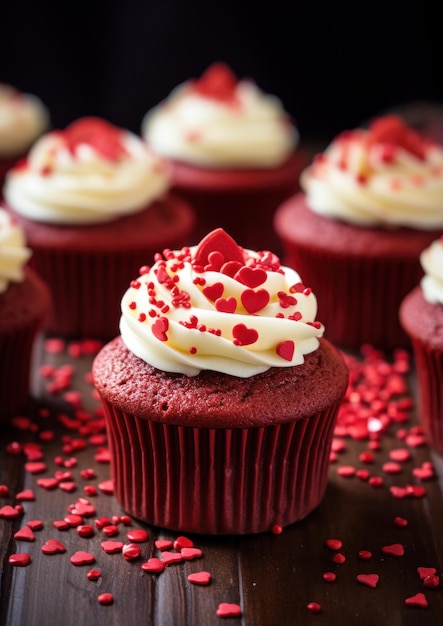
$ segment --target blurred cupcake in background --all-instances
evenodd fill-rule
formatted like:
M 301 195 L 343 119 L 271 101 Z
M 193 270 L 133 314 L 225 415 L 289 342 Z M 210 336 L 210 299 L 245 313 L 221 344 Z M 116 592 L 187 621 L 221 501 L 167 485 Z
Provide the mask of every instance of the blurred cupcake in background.
M 411 345 L 398 320 L 398 309 L 403 298 L 419 281 L 422 275 L 418 256 L 443 230 L 443 147 L 414 131 L 400 117 L 391 115 L 374 119 L 368 127 L 342 133 L 312 163 L 301 175 L 302 192 L 282 204 L 276 212 L 274 226 L 286 250 L 285 262 L 300 272 L 304 279 L 316 292 L 319 304 L 319 315 L 327 330 L 327 338 L 341 347 L 356 348 L 366 342 L 385 349 Z
M 443 455 L 443 235 L 422 252 L 420 259 L 425 274 L 420 283 L 405 297 L 400 307 L 400 321 L 405 331 L 411 339 L 415 360 L 418 388 L 418 416 L 429 444 Z
M 26 245 L 23 231 L 14 219 L 4 210 L 0 208 L 0 382 L 0 422 L 7 420 L 25 409 L 31 396 L 31 368 L 34 358 L 37 339 L 43 328 L 50 306 L 50 295 L 48 287 L 34 271 L 27 266 L 32 252 Z
M 239 80 L 227 65 L 214 62 L 199 79 L 188 80 L 174 89 L 167 98 L 146 114 L 142 123 L 142 135 L 154 152 L 168 158 L 172 164 L 172 183 L 175 190 L 195 207 L 197 214 L 196 242 L 213 228 L 222 227 L 245 246 L 258 250 L 268 249 L 278 253 L 280 243 L 272 230 L 272 219 L 276 207 L 298 189 L 299 175 L 307 161 L 299 146 L 299 133 L 277 97 L 263 92 L 252 79 Z
M 90 337 L 102 339 L 113 337 L 118 332 L 119 306 L 122 294 L 127 286 L 127 276 L 137 274 L 141 266 L 150 260 L 158 250 L 187 244 L 194 224 L 194 213 L 185 201 L 169 194 L 170 172 L 168 164 L 161 158 L 152 154 L 140 137 L 124 129 L 118 128 L 99 118 L 81 118 L 65 129 L 47 133 L 35 143 L 28 156 L 9 171 L 4 186 L 5 206 L 24 228 L 29 246 L 34 251 L 30 262 L 50 286 L 53 296 L 53 311 L 47 327 L 47 333 L 68 337 Z
M 31 146 L 39 136 L 49 128 L 50 120 L 49 113 L 46 107 L 38 97 L 34 95 L 23 93 L 10 85 L 0 82 L 0 185 L 2 185 L 7 171 L 21 158 L 25 155 Z

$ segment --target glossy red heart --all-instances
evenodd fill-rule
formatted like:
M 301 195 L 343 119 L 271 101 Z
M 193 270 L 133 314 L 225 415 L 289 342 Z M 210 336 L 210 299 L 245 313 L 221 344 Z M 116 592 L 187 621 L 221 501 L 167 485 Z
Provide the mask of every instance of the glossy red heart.
M 404 554 L 404 549 L 403 545 L 396 543 L 398 544 L 393 544 L 385 546 L 382 547 L 382 552 L 389 555 L 396 556 L 403 556 Z
M 70 558 L 71 563 L 77 566 L 94 563 L 93 562 L 95 561 L 95 556 L 91 553 L 83 551 L 77 551 L 77 552 L 73 554 Z
M 41 550 L 44 554 L 51 555 L 59 553 L 63 553 L 67 551 L 63 543 L 55 539 L 49 539 L 42 545 Z
M 224 289 L 223 283 L 219 282 L 211 285 L 206 286 L 202 291 L 205 296 L 209 299 L 215 302 L 219 298 L 222 296 Z
M 216 615 L 223 618 L 230 617 L 237 617 L 241 615 L 241 609 L 240 605 L 233 603 L 220 603 L 216 611 Z
M 196 249 L 194 260 L 195 264 L 204 267 L 208 264 L 210 252 L 220 252 L 224 259 L 224 263 L 231 261 L 236 261 L 242 264 L 244 263 L 243 251 L 233 238 L 225 232 L 221 227 L 212 231 L 201 240 Z
M 266 290 L 262 289 L 255 291 L 251 289 L 247 289 L 241 293 L 241 301 L 244 307 L 248 313 L 252 314 L 264 308 L 268 304 L 270 299 L 269 292 Z
M 413 596 L 409 597 L 405 600 L 405 604 L 408 606 L 414 606 L 424 608 L 428 606 L 428 602 L 425 595 L 422 593 L 418 593 Z
M 379 575 L 375 574 L 358 574 L 357 577 L 358 582 L 367 586 L 374 588 L 376 587 L 379 581 Z
M 206 585 L 210 583 L 212 578 L 211 574 L 209 572 L 205 571 L 200 571 L 202 572 L 197 572 L 189 574 L 187 578 L 188 578 L 188 581 L 194 584 L 202 585 Z
M 295 348 L 294 341 L 288 340 L 278 344 L 276 350 L 277 354 L 282 358 L 290 362 L 292 360 Z
M 234 277 L 237 281 L 243 284 L 252 289 L 257 287 L 266 282 L 267 276 L 266 271 L 260 268 L 252 268 L 245 266 L 238 271 Z
M 14 538 L 18 540 L 30 541 L 34 541 L 35 540 L 35 536 L 32 530 L 29 526 L 24 526 L 15 533 L 14 534 Z
M 244 324 L 239 324 L 233 327 L 233 336 L 237 343 L 242 346 L 246 345 L 250 345 L 256 342 L 258 338 L 258 333 L 255 329 L 251 328 L 247 328 Z
M 217 311 L 225 313 L 234 313 L 237 307 L 237 301 L 234 297 L 230 297 L 226 299 L 221 298 L 217 299 L 215 303 L 215 307 Z
M 141 569 L 145 571 L 154 573 L 158 573 L 162 572 L 165 568 L 166 565 L 159 559 L 155 557 L 151 557 L 153 558 L 149 558 L 147 562 L 146 562 L 141 565 Z
M 160 317 L 153 323 L 152 327 L 152 331 L 154 335 L 158 340 L 167 342 L 168 338 L 166 333 L 169 327 L 169 323 L 168 318 Z
M 15 553 L 17 554 L 12 554 L 9 556 L 8 563 L 13 566 L 25 567 L 31 563 L 31 558 L 29 554 L 27 553 Z

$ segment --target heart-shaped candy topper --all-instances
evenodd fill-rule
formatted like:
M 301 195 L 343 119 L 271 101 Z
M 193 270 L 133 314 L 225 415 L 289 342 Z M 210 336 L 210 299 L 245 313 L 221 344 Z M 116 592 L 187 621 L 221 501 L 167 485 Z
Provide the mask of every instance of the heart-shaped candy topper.
M 97 117 L 84 117 L 74 122 L 67 127 L 63 133 L 66 142 L 70 151 L 75 154 L 77 146 L 81 144 L 87 144 L 91 146 L 104 157 L 112 161 L 117 160 L 128 153 L 122 143 L 122 130 Z
M 199 266 L 205 267 L 210 261 L 209 257 L 212 252 L 217 252 L 223 255 L 224 263 L 231 261 L 235 261 L 244 264 L 244 257 L 243 250 L 235 241 L 232 237 L 225 232 L 221 227 L 212 231 L 201 240 L 197 247 L 194 259 L 194 263 Z

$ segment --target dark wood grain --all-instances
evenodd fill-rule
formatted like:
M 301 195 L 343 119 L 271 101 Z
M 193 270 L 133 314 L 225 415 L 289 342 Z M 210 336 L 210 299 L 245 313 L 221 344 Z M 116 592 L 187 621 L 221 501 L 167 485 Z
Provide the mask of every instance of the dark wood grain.
M 97 449 L 85 435 L 86 449 L 71 453 L 61 453 L 63 442 L 80 437 L 79 433 L 60 424 L 58 415 L 75 416 L 75 410 L 63 397 L 64 391 L 51 395 L 46 389 L 51 380 L 42 378 L 36 367 L 35 396 L 28 412 L 36 431 L 5 424 L 0 429 L 0 483 L 9 486 L 9 496 L 0 499 L 0 506 L 16 503 L 15 494 L 26 488 L 34 489 L 35 501 L 23 502 L 24 514 L 15 520 L 0 519 L 0 623 L 9 626 L 45 626 L 52 623 L 70 626 L 113 626 L 146 624 L 150 626 L 284 626 L 318 624 L 327 625 L 344 624 L 404 626 L 422 625 L 439 626 L 443 623 L 443 586 L 437 589 L 424 588 L 416 567 L 433 567 L 443 576 L 443 461 L 426 446 L 411 448 L 411 459 L 403 464 L 403 472 L 397 476 L 384 473 L 382 467 L 392 449 L 405 446 L 392 428 L 382 439 L 382 449 L 375 454 L 375 462 L 370 466 L 359 463 L 359 454 L 367 449 L 367 441 L 346 440 L 347 448 L 330 467 L 329 482 L 323 502 L 308 518 L 288 528 L 280 535 L 269 533 L 244 537 L 190 537 L 203 551 L 203 558 L 171 565 L 161 574 L 144 573 L 139 565 L 153 555 L 159 555 L 153 543 L 158 538 L 176 539 L 178 533 L 149 527 L 149 541 L 141 544 L 141 558 L 128 563 L 121 554 L 105 554 L 100 545 L 106 538 L 99 529 L 91 539 L 81 538 L 73 527 L 66 531 L 57 530 L 52 523 L 67 514 L 69 505 L 84 495 L 83 488 L 86 484 L 96 485 L 109 478 L 109 464 L 95 461 Z M 44 362 L 58 368 L 65 364 L 72 364 L 76 370 L 69 389 L 81 391 L 82 409 L 90 413 L 92 422 L 100 423 L 99 403 L 85 377 L 91 368 L 92 356 L 72 357 L 66 352 L 56 355 L 42 351 Z M 67 460 L 74 455 L 78 463 L 71 470 L 77 489 L 70 494 L 60 489 L 48 490 L 37 485 L 38 477 L 51 476 L 60 468 L 54 460 L 61 455 Z M 41 443 L 47 470 L 35 476 L 24 469 L 25 456 L 7 454 L 6 447 L 12 441 Z M 113 496 L 98 491 L 98 496 L 88 498 L 96 508 L 96 515 L 84 521 L 93 524 L 95 517 L 124 514 Z M 344 478 L 337 474 L 337 467 L 349 464 L 370 469 L 371 475 L 383 476 L 383 486 L 376 488 L 356 477 Z M 427 489 L 424 498 L 395 499 L 389 491 L 390 485 L 422 484 Z M 18 541 L 12 535 L 30 519 L 42 519 L 45 528 L 35 532 L 35 542 Z M 441 476 L 423 483 L 412 476 L 412 469 L 430 460 Z M 242 617 L 222 619 L 215 615 L 220 602 L 240 603 Z M 328 538 L 339 538 L 343 543 L 341 551 L 346 557 L 346 562 L 339 566 L 331 560 L 335 553 L 324 545 Z M 50 538 L 60 539 L 66 545 L 66 553 L 48 556 L 42 553 L 41 546 Z M 94 565 L 73 566 L 69 559 L 78 550 L 90 551 L 97 557 Z M 209 586 L 192 585 L 187 579 L 189 572 L 210 571 L 213 580 Z M 32 563 L 26 567 L 13 567 L 7 563 L 10 553 L 30 552 Z M 376 573 L 381 577 L 376 589 L 357 583 L 357 574 Z M 429 604 L 427 608 L 406 607 L 405 599 L 421 592 L 425 594 Z M 382 546 L 400 542 L 406 549 L 403 557 L 383 555 Z M 120 524 L 117 538 L 128 544 L 126 533 L 130 528 L 145 526 L 133 519 L 131 527 Z M 101 606 L 96 598 L 103 592 L 114 593 L 114 604 Z M 85 575 L 92 566 L 100 568 L 103 576 L 96 582 L 89 581 Z M 82 479 L 79 470 L 92 467 L 97 475 L 91 480 Z M 308 613 L 307 603 L 317 601 L 323 609 L 317 614 Z M 395 515 L 408 519 L 408 526 L 402 529 L 394 524 Z M 330 584 L 323 580 L 323 572 L 335 572 L 338 578 Z M 365 562 L 358 557 L 359 550 L 371 550 L 372 558 Z M 40 432 L 54 431 L 53 441 L 41 441 Z M 417 420 L 413 415 L 405 427 L 410 428 Z M 49 408 L 49 416 L 41 415 L 40 408 Z M 415 394 L 412 376 L 410 393 Z

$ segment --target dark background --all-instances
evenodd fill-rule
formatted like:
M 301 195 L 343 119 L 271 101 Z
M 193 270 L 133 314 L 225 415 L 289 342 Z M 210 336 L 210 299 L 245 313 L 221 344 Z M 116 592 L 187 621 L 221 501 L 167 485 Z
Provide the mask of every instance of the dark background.
M 330 139 L 342 130 L 354 127 L 381 112 L 414 102 L 443 103 L 442 28 L 438 9 L 440 2 L 358 2 L 342 4 L 333 1 L 303 2 L 272 0 L 261 2 L 214 0 L 188 2 L 119 0 L 79 2 L 10 1 L 1 9 L 0 52 L 0 80 L 41 97 L 50 110 L 54 128 L 61 128 L 82 115 L 98 115 L 138 133 L 144 113 L 168 95 L 172 88 L 184 80 L 197 77 L 214 61 L 225 61 L 239 77 L 252 77 L 263 90 L 278 96 L 297 123 L 302 139 Z

